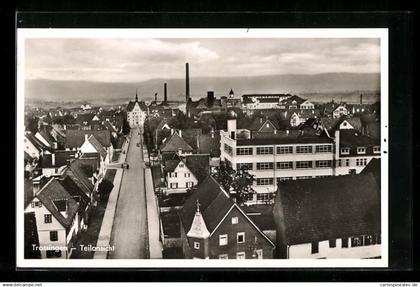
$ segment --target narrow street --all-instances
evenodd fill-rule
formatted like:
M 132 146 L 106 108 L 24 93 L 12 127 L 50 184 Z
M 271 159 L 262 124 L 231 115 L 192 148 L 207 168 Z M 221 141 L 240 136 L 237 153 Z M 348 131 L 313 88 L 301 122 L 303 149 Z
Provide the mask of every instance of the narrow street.
M 131 138 L 128 150 L 126 162 L 128 163 L 130 169 L 125 169 L 122 179 L 120 192 L 116 209 L 116 212 L 112 229 L 111 244 L 115 246 L 115 251 L 109 253 L 109 259 L 144 259 L 148 257 L 147 246 L 147 219 L 145 193 L 144 168 L 145 167 L 143 159 L 142 146 L 136 146 L 140 142 L 139 129 L 131 129 Z

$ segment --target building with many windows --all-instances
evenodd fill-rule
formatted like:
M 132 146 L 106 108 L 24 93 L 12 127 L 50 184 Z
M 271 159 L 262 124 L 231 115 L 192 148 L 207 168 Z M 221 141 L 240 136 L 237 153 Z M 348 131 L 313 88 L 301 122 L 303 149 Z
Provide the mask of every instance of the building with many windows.
M 144 121 L 146 117 L 147 108 L 144 102 L 139 102 L 137 92 L 136 94 L 135 101 L 130 101 L 127 107 L 127 120 L 131 128 L 138 127 L 142 127 L 144 123 Z
M 181 236 L 183 252 L 185 258 L 201 259 L 272 259 L 275 248 L 274 244 L 265 233 L 261 231 L 245 212 L 234 202 L 230 199 L 228 194 L 210 175 L 198 187 L 191 195 L 184 204 L 180 212 L 181 227 Z

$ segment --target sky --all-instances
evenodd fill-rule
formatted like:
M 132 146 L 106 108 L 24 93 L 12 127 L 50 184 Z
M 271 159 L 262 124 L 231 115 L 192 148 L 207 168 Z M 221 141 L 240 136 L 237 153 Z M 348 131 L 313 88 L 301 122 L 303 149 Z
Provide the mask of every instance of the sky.
M 105 38 L 101 39 L 53 38 L 31 38 L 25 40 L 25 79 L 38 79 L 107 82 L 135 82 L 158 79 L 185 78 L 185 62 L 190 62 L 190 78 L 203 77 L 258 76 L 285 74 L 311 74 L 345 72 L 360 73 L 380 73 L 380 40 L 375 38 L 337 38 L 327 39 L 269 38 L 195 39 L 121 39 Z

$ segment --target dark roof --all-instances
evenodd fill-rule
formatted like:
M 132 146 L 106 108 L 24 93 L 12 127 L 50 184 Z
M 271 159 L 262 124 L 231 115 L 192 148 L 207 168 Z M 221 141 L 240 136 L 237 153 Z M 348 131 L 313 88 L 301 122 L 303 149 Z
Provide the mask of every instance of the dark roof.
M 81 125 L 90 125 L 95 114 L 91 113 L 77 113 L 73 116 L 75 116 L 75 123 Z
M 253 121 L 249 127 L 249 130 L 254 131 L 259 131 L 263 128 L 264 128 L 267 123 L 271 125 L 269 126 L 272 126 L 274 130 L 278 130 L 279 128 L 278 124 L 276 120 L 260 117 L 256 117 Z
M 199 183 L 205 179 L 209 174 L 209 163 L 210 159 L 209 154 L 194 154 L 192 155 L 187 155 L 185 158 L 185 163 L 188 168 L 194 175 L 198 181 Z
M 315 135 L 308 135 L 304 133 L 303 135 L 298 134 L 298 135 L 295 134 L 296 132 L 289 131 L 289 134 L 279 133 L 274 136 L 267 138 L 237 139 L 237 146 L 265 145 L 284 144 L 307 144 L 311 143 L 315 144 L 320 143 L 333 143 L 333 140 L 324 135 L 320 136 Z M 297 132 L 300 133 L 300 131 Z
M 379 188 L 372 174 L 361 174 L 357 175 L 336 176 L 323 178 L 280 182 L 273 215 L 284 224 L 284 239 L 286 244 L 291 245 L 359 235 L 368 235 L 380 232 L 380 201 L 378 196 Z
M 75 151 L 67 151 L 59 150 L 61 151 L 56 151 L 52 154 L 44 154 L 42 158 L 41 164 L 42 168 L 48 168 L 59 167 L 67 165 L 70 161 L 70 160 L 75 158 Z M 55 158 L 55 164 L 53 164 L 52 160 L 53 154 Z
M 128 105 L 127 106 L 127 111 L 130 112 L 134 109 L 136 101 L 130 101 Z M 137 104 L 138 103 L 140 108 L 142 111 L 146 111 L 147 109 L 147 108 L 146 104 L 142 101 L 138 102 L 137 100 Z
M 213 138 L 211 134 L 203 134 L 199 136 L 199 143 L 198 152 L 202 154 L 210 154 L 211 157 L 219 157 L 220 155 L 220 133 L 218 132 L 214 132 Z
M 89 197 L 88 197 L 84 192 L 70 176 L 65 176 L 63 180 L 62 179 L 61 184 L 72 197 L 78 202 L 79 206 L 79 212 L 83 212 L 86 208 L 90 201 Z
M 293 105 L 292 101 L 296 101 L 296 105 L 299 105 L 306 101 L 306 99 L 303 99 L 295 95 L 294 95 L 290 97 L 286 99 L 285 99 L 282 101 L 281 102 L 282 105 Z
M 195 149 L 197 148 L 197 139 L 202 133 L 202 132 L 201 128 L 192 128 L 190 129 L 186 129 L 182 130 L 182 137 L 188 145 Z
M 86 168 L 87 164 L 85 163 L 84 165 L 84 160 L 82 159 L 77 159 L 72 161 L 68 168 L 65 170 L 64 175 L 66 175 L 70 176 L 73 180 L 84 192 L 87 195 L 91 193 L 94 187 L 91 181 L 88 177 Z
M 167 160 L 165 163 L 164 171 L 167 172 L 173 172 L 176 168 L 178 165 L 180 161 L 179 157 L 178 159 L 175 159 Z
M 73 198 L 60 183 L 57 179 L 53 178 L 35 195 L 42 203 L 60 223 L 64 227 L 67 229 L 71 227 L 73 219 L 76 214 L 78 210 L 78 204 Z M 61 207 L 60 202 L 64 202 L 65 205 L 67 205 L 67 216 L 63 216 L 58 209 Z
M 46 150 L 50 150 L 50 148 L 49 148 L 45 145 L 31 133 L 27 132 L 29 133 L 25 133 L 25 137 L 39 150 L 42 151 Z
M 361 131 L 362 127 L 362 123 L 359 117 L 354 117 L 342 116 L 336 121 L 334 125 L 331 129 L 332 131 L 339 129 L 340 125 L 345 121 L 346 121 L 356 130 Z
M 97 150 L 100 155 L 104 158 L 107 156 L 107 152 L 100 142 L 98 141 L 94 135 L 91 135 L 88 139 L 89 143 Z
M 192 152 L 193 148 L 188 144 L 185 141 L 177 132 L 174 132 L 161 146 L 160 148 L 161 152 L 176 152 L 180 149 L 183 151 Z
M 276 226 L 274 221 L 273 210 L 273 206 L 271 205 L 252 205 L 250 206 L 245 206 L 241 207 L 243 210 L 247 215 L 257 226 L 260 230 L 265 231 L 272 230 L 276 230 Z
M 102 146 L 107 147 L 111 146 L 111 136 L 109 131 L 107 130 L 66 130 L 66 138 L 65 147 L 68 148 L 77 148 L 82 146 L 85 140 L 85 135 L 89 136 L 94 135 L 96 139 L 100 142 Z
M 343 146 L 347 147 L 358 146 L 362 146 L 362 147 L 378 145 L 380 143 L 378 142 L 377 142 L 372 138 L 368 136 L 364 135 L 360 132 L 356 130 L 352 129 L 348 129 L 344 130 L 340 130 L 340 147 Z
M 184 204 L 180 212 L 181 223 L 183 226 L 186 233 L 190 230 L 192 222 L 196 212 L 196 202 L 199 201 L 200 205 L 200 209 L 207 228 L 210 233 L 214 230 L 219 223 L 234 204 L 226 193 L 221 188 L 214 178 L 208 176 L 197 188 L 197 190 L 193 192 Z
M 52 135 L 44 129 L 42 130 L 40 130 L 39 133 L 47 142 L 52 148 L 53 146 L 56 141 Z
M 362 171 L 361 173 L 363 174 L 367 174 L 371 173 L 374 176 L 377 183 L 380 188 L 381 184 L 381 159 L 379 158 L 372 158 L 368 164 Z

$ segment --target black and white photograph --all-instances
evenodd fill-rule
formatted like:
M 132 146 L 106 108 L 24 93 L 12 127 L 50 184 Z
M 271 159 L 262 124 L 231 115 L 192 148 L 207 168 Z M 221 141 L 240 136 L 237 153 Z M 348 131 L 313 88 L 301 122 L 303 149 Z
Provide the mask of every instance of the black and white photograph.
M 16 195 L 17 267 L 219 267 L 388 267 L 388 38 L 387 29 L 17 29 L 17 123 Z

